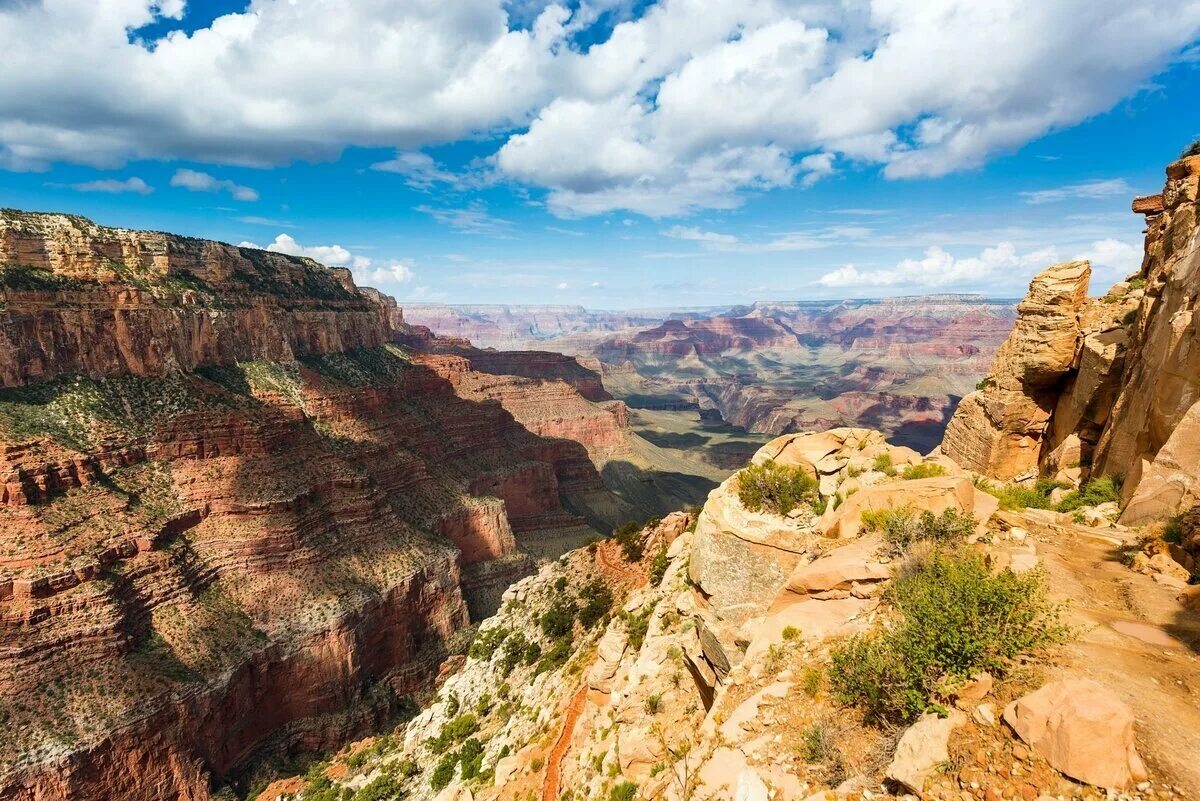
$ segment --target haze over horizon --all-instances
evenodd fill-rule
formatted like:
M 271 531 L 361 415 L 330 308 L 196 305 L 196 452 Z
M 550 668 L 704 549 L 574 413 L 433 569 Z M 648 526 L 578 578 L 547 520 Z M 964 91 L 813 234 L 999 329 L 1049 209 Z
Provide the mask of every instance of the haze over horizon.
M 542 0 L 342 3 L 329 0 L 0 0 L 0 40 L 6 79 L 0 89 L 0 206 L 81 214 L 107 225 L 165 230 L 315 257 L 407 302 L 573 304 L 592 309 L 736 305 L 757 301 L 856 298 L 953 292 L 1018 298 L 1034 272 L 1057 259 L 1091 258 L 1098 293 L 1140 263 L 1142 220 L 1129 212 L 1129 200 L 1162 186 L 1161 166 L 1200 135 L 1196 106 L 1200 3 L 1182 0 L 1142 8 L 1116 2 L 910 2 L 838 3 L 603 0 L 550 5 Z

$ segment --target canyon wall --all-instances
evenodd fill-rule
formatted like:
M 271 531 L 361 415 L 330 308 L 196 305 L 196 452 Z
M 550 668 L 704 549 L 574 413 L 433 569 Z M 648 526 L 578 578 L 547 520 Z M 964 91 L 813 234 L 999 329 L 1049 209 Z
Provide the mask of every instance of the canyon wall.
M 385 721 L 406 696 L 429 685 L 472 611 L 483 615 L 507 584 L 532 568 L 517 548 L 519 538 L 589 530 L 563 502 L 607 493 L 590 453 L 623 447 L 624 406 L 608 399 L 594 374 L 558 354 L 491 354 L 419 335 L 390 298 L 310 260 L 171 235 L 103 228 L 81 218 L 3 211 L 0 222 L 0 663 L 0 800 L 53 801 L 77 798 L 208 799 L 211 788 L 265 747 L 284 755 L 330 748 Z M 405 347 L 415 337 L 430 348 Z
M 1134 200 L 1133 210 L 1146 216 L 1145 256 L 1140 270 L 1099 298 L 1087 299 L 1090 270 L 1085 262 L 1054 265 L 1035 278 L 1019 310 L 1017 324 L 991 367 L 983 389 L 963 400 L 947 431 L 943 451 L 961 465 L 995 478 L 1028 480 L 1043 474 L 1076 481 L 1110 475 L 1123 479 L 1124 523 L 1135 524 L 1185 511 L 1197 503 L 1200 481 L 1200 321 L 1195 309 L 1200 292 L 1200 249 L 1196 237 L 1197 189 L 1200 179 L 1200 157 L 1192 156 L 1169 165 L 1163 194 Z

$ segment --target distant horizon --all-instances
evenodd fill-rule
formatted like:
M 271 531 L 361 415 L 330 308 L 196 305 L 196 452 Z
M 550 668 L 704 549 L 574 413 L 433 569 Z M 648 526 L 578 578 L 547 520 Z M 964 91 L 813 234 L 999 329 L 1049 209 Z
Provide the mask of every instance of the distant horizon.
M 0 2 L 0 40 L 7 79 L 0 88 L 0 207 L 69 210 L 103 224 L 165 231 L 313 257 L 407 303 L 578 305 L 594 309 L 743 305 L 765 297 L 801 297 L 815 301 L 915 296 L 945 292 L 1019 298 L 1034 273 L 1052 263 L 1087 256 L 1099 288 L 1129 275 L 1140 263 L 1142 219 L 1129 210 L 1132 198 L 1161 191 L 1164 166 L 1200 135 L 1192 110 L 1200 98 L 1200 2 L 1165 0 L 1151 13 L 1115 0 L 1029 4 L 1019 0 L 816 4 L 715 0 L 700 7 L 683 0 L 473 0 L 469 3 L 359 5 L 298 0 L 132 0 L 115 3 Z

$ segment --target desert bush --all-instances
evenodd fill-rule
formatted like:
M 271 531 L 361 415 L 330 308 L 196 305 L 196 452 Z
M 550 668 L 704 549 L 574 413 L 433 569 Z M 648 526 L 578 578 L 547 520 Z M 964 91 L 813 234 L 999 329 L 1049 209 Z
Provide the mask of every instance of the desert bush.
M 758 464 L 751 465 L 738 473 L 738 496 L 742 505 L 752 512 L 767 511 L 784 516 L 803 503 L 813 504 L 817 497 L 817 481 L 800 467 L 782 465 L 771 459 Z
M 621 546 L 624 558 L 630 562 L 640 561 L 644 553 L 644 544 L 641 534 L 643 526 L 635 521 L 628 521 L 616 530 L 613 536 Z
M 378 777 L 357 791 L 353 797 L 353 801 L 389 801 L 400 797 L 403 793 L 403 789 L 393 777 L 384 775 Z
M 443 789 L 453 780 L 459 759 L 459 755 L 457 751 L 443 754 L 432 774 L 430 781 L 431 787 L 436 793 Z
M 952 508 L 944 510 L 939 516 L 927 510 L 917 516 L 909 506 L 875 511 L 869 510 L 863 512 L 861 519 L 865 529 L 880 533 L 885 541 L 898 550 L 902 551 L 919 541 L 941 544 L 950 544 L 960 542 L 974 532 L 977 523 L 972 516 Z
M 905 480 L 913 480 L 944 476 L 947 472 L 943 466 L 935 463 L 925 462 L 920 464 L 907 466 L 901 474 L 901 478 Z
M 661 582 L 664 576 L 669 563 L 667 555 L 667 547 L 663 546 L 658 550 L 653 559 L 650 566 L 650 584 L 656 586 Z
M 1060 512 L 1070 512 L 1085 507 L 1096 506 L 1110 502 L 1120 503 L 1121 480 L 1114 476 L 1107 476 L 1090 480 L 1078 490 L 1073 491 L 1064 497 L 1055 508 Z
M 891 454 L 885 452 L 876 456 L 873 465 L 873 470 L 892 476 L 896 475 L 896 471 Z
M 1012 484 L 1004 485 L 997 487 L 989 482 L 984 481 L 977 484 L 979 488 L 991 494 L 999 500 L 1001 509 L 1008 510 L 1018 510 L 1027 508 L 1050 509 L 1053 505 L 1050 499 L 1051 493 L 1061 485 L 1052 479 L 1039 479 L 1033 487 Z
M 545 635 L 552 638 L 557 638 L 565 636 L 571 633 L 578 612 L 578 608 L 574 599 L 560 598 L 556 599 L 546 611 L 540 617 L 540 626 Z
M 643 612 L 635 614 L 631 613 L 624 613 L 623 618 L 626 625 L 628 645 L 635 650 L 640 649 L 648 632 L 650 608 Z
M 652 715 L 658 714 L 662 707 L 662 693 L 656 693 L 648 696 L 645 700 L 645 710 L 647 714 Z
M 539 674 L 559 668 L 568 661 L 572 653 L 571 640 L 565 637 L 556 641 L 549 651 L 544 654 L 539 661 L 535 672 Z
M 1185 158 L 1193 156 L 1200 155 L 1200 138 L 1194 141 L 1181 152 L 1181 158 Z
M 477 778 L 481 772 L 484 753 L 483 747 L 479 740 L 472 737 L 464 742 L 459 754 L 459 760 L 461 764 L 461 776 L 464 781 Z
M 490 660 L 496 650 L 505 640 L 509 636 L 509 631 L 501 626 L 478 633 L 470 647 L 468 653 L 471 658 L 483 660 Z
M 902 723 L 911 721 L 928 707 L 933 690 L 943 677 L 965 679 L 982 669 L 1004 677 L 1017 657 L 1030 654 L 1060 639 L 1065 632 L 1059 621 L 1059 611 L 1046 600 L 1044 573 L 1036 570 L 1018 575 L 1007 570 L 993 577 L 981 555 L 967 550 L 934 549 L 925 562 L 896 577 L 888 593 L 900 617 L 896 627 L 854 637 L 833 649 L 829 675 L 835 697 L 843 703 L 860 705 L 872 721 Z
M 579 599 L 582 603 L 578 610 L 577 616 L 579 621 L 584 628 L 589 630 L 608 615 L 612 607 L 613 597 L 611 590 L 598 578 L 582 586 L 579 595 Z
M 628 781 L 624 781 L 612 787 L 608 797 L 610 801 L 632 801 L 636 797 L 637 787 L 635 783 Z

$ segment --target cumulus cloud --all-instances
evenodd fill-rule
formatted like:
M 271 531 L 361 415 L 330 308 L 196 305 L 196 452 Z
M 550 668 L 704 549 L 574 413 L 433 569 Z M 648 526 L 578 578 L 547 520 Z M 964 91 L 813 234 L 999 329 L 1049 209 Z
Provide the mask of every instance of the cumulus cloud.
M 1107 238 L 1092 243 L 1089 247 L 1072 258 L 1089 260 L 1098 278 L 1103 279 L 1099 282 L 1105 289 L 1109 283 L 1123 278 L 1135 272 L 1140 268 L 1143 257 L 1143 247 L 1111 238 Z M 1092 288 L 1101 288 L 1094 280 Z
M 700 230 L 698 227 L 675 226 L 663 231 L 663 235 L 671 238 L 717 245 L 732 245 L 738 243 L 738 238 L 732 235 Z
M 1020 255 L 1012 244 L 1006 242 L 984 250 L 977 256 L 958 259 L 939 246 L 930 247 L 921 259 L 904 259 L 891 269 L 861 270 L 852 265 L 846 265 L 822 275 L 815 283 L 828 288 L 853 288 L 904 287 L 930 289 L 970 286 L 982 287 L 998 276 L 1008 278 L 1016 274 L 1023 275 L 1057 261 L 1057 251 L 1053 248 L 1047 248 Z
M 266 248 L 249 241 L 240 242 L 239 246 L 309 258 L 328 266 L 349 268 L 358 284 L 378 284 L 391 285 L 411 282 L 416 276 L 410 261 L 390 260 L 379 265 L 370 258 L 356 254 L 338 244 L 309 246 L 302 245 L 289 235 L 281 233 Z
M 155 41 L 140 41 L 135 33 L 158 20 L 187 13 L 183 0 L 59 1 L 9 4 L 0 15 L 0 41 L 6 80 L 0 83 L 0 167 L 39 170 L 58 160 L 112 168 L 137 158 L 181 158 L 210 163 L 262 165 L 335 158 L 347 146 L 395 148 L 396 158 L 376 164 L 424 187 L 452 178 L 419 148 L 469 137 L 496 136 L 503 141 L 491 161 L 499 176 L 548 190 L 547 207 L 564 218 L 626 209 L 661 218 L 701 208 L 732 209 L 748 192 L 820 181 L 842 164 L 878 166 L 889 179 L 934 176 L 982 164 L 990 157 L 1109 109 L 1169 64 L 1200 32 L 1200 2 L 1165 0 L 1153 6 L 1114 0 L 1069 0 L 1033 4 L 1020 0 L 887 0 L 868 4 L 802 0 L 662 0 L 648 7 L 623 0 L 583 3 L 575 10 L 540 0 L 464 0 L 414 3 L 259 0 L 190 33 L 175 31 Z
M 257 201 L 259 197 L 257 191 L 249 187 L 237 184 L 230 180 L 220 180 L 207 173 L 186 169 L 178 169 L 169 181 L 171 186 L 184 188 L 190 191 L 207 192 L 228 192 L 235 200 L 247 202 Z
M 131 193 L 149 195 L 155 190 L 140 177 L 131 177 L 125 180 L 105 179 L 73 184 L 71 188 L 83 192 L 95 192 L 112 194 Z
M 1107 179 L 1078 183 L 1050 189 L 1024 192 L 1019 193 L 1025 202 L 1031 204 L 1041 204 L 1073 199 L 1100 199 L 1115 196 L 1127 197 L 1134 194 L 1134 189 L 1123 179 Z

